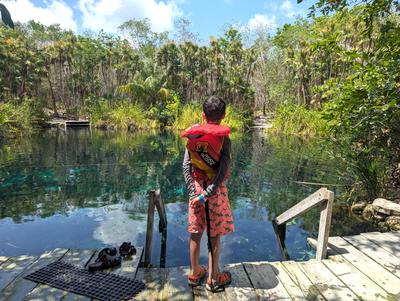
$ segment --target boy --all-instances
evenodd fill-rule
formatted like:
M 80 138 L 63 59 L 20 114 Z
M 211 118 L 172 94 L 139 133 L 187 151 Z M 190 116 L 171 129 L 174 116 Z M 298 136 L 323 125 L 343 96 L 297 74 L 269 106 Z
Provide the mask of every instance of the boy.
M 200 247 L 200 241 L 206 225 L 206 215 L 204 203 L 208 201 L 212 254 L 209 250 L 209 270 L 206 288 L 213 292 L 219 291 L 231 282 L 231 276 L 229 272 L 219 272 L 218 268 L 220 249 L 220 236 L 225 235 L 234 231 L 233 221 L 227 192 L 226 181 L 230 174 L 230 141 L 229 137 L 230 129 L 219 124 L 225 116 L 226 104 L 220 97 L 212 96 L 203 103 L 203 112 L 202 117 L 206 120 L 206 125 L 195 125 L 183 132 L 182 137 L 188 138 L 183 164 L 183 171 L 186 184 L 189 194 L 189 200 L 188 230 L 190 234 L 190 247 L 191 273 L 188 277 L 189 286 L 198 286 L 205 277 L 207 272 L 205 267 L 199 265 Z

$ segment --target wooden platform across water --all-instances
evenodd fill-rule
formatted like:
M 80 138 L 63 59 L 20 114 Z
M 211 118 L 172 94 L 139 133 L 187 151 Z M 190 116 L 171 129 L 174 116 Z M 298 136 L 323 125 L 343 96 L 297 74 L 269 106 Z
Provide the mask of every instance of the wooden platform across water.
M 213 294 L 206 291 L 204 285 L 191 290 L 187 285 L 186 275 L 190 272 L 188 267 L 159 268 L 138 268 L 143 249 L 138 247 L 138 254 L 131 260 L 124 261 L 121 267 L 111 271 L 145 281 L 147 288 L 135 298 L 139 300 L 217 300 L 221 301 L 232 300 L 390 300 L 400 300 L 400 232 L 385 233 L 373 232 L 352 236 L 329 238 L 328 258 L 321 261 L 311 260 L 303 262 L 286 261 L 282 262 L 246 262 L 228 265 L 223 268 L 232 272 L 233 282 L 222 292 Z M 57 249 L 39 256 L 0 257 L 0 300 L 89 300 L 87 298 L 25 280 L 24 276 L 56 260 L 63 260 L 79 266 L 84 267 L 96 258 L 96 250 L 75 250 Z
M 85 119 L 73 120 L 60 119 L 56 119 L 47 122 L 48 126 L 53 127 L 61 127 L 65 129 L 72 127 L 90 127 L 91 123 L 90 124 L 90 120 Z

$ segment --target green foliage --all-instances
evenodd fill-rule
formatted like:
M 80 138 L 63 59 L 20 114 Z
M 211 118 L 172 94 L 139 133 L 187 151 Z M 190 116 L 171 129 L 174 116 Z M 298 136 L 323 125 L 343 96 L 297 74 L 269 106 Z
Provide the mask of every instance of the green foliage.
M 17 102 L 0 103 L 0 137 L 20 135 L 23 132 L 31 132 L 36 130 L 41 127 L 47 118 L 46 117 L 43 111 L 43 104 L 36 100 L 29 99 L 25 99 L 21 104 Z
M 102 128 L 108 128 L 127 129 L 131 130 L 156 128 L 159 127 L 158 121 L 148 118 L 148 113 L 138 104 L 134 104 L 130 103 L 126 100 L 121 100 L 111 104 L 107 99 L 98 99 L 94 97 L 87 98 L 85 103 L 87 108 L 86 112 L 90 117 L 94 126 Z
M 202 122 L 202 106 L 198 103 L 186 103 L 182 108 L 179 116 L 177 117 L 172 125 L 172 129 L 182 130 L 187 128 L 193 125 L 194 124 L 198 124 Z
M 323 119 L 321 111 L 317 110 L 310 110 L 301 105 L 288 104 L 286 105 L 282 105 L 277 109 L 276 113 L 276 117 L 273 123 L 273 129 L 277 131 L 282 132 L 286 134 L 297 134 L 307 136 L 324 135 L 327 130 L 327 122 Z
M 172 125 L 172 129 L 182 130 L 187 128 L 195 124 L 199 124 L 203 122 L 202 113 L 203 113 L 202 106 L 198 103 L 186 103 L 182 108 L 178 117 L 177 117 Z M 222 121 L 222 124 L 230 127 L 234 131 L 241 130 L 245 128 L 248 124 L 250 120 L 237 111 L 230 105 L 228 105 L 226 111 L 225 117 Z
M 181 101 L 178 95 L 174 91 L 163 88 L 159 92 L 159 97 L 157 102 L 154 107 L 150 110 L 153 115 L 155 119 L 159 120 L 163 127 L 172 126 L 179 117 L 181 108 Z
M 252 122 L 251 118 L 252 117 L 247 114 L 247 112 L 241 112 L 236 109 L 231 105 L 227 105 L 225 117 L 222 121 L 222 124 L 226 124 L 228 126 L 233 130 L 239 130 L 243 129 Z

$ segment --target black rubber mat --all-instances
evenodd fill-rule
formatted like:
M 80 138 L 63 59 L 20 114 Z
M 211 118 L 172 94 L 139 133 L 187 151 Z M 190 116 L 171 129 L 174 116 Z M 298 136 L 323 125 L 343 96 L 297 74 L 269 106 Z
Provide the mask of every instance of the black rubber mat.
M 130 299 L 145 288 L 144 283 L 130 278 L 114 274 L 102 272 L 89 272 L 85 269 L 77 267 L 62 261 L 56 261 L 24 277 L 25 279 L 44 284 L 77 294 L 105 301 Z

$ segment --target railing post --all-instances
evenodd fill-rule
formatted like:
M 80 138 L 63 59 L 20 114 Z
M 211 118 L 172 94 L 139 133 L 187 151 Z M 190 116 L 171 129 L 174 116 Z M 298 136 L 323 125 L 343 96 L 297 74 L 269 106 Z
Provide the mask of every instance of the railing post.
M 155 209 L 156 207 L 159 217 L 159 232 L 162 233 L 161 238 L 161 245 L 160 264 L 161 268 L 165 266 L 166 249 L 167 231 L 167 221 L 165 208 L 164 203 L 161 197 L 160 189 L 155 190 L 151 190 L 148 195 L 149 202 L 148 203 L 148 209 L 146 237 L 145 249 L 144 262 L 144 266 L 148 267 L 151 263 L 152 247 L 153 234 L 154 218 Z
M 155 205 L 157 209 L 159 217 L 159 232 L 161 233 L 167 226 L 167 221 L 164 203 L 161 197 L 160 190 L 161 189 L 157 189 L 155 192 L 155 196 L 154 199 L 155 201 Z
M 273 223 L 275 232 L 278 238 L 278 244 L 284 258 L 288 257 L 285 251 L 285 224 L 290 220 L 309 210 L 314 207 L 319 205 L 321 210 L 318 237 L 316 259 L 319 260 L 326 258 L 328 240 L 331 221 L 334 193 L 325 188 L 320 188 L 320 189 L 287 210 L 274 219 Z
M 148 208 L 147 225 L 146 236 L 145 251 L 144 262 L 144 266 L 148 267 L 151 261 L 152 246 L 153 230 L 154 221 L 155 199 L 155 192 L 153 189 L 151 192 L 150 190 L 148 197 L 149 197 Z
M 326 200 L 321 205 L 321 209 L 319 227 L 317 247 L 316 254 L 316 259 L 321 260 L 326 258 L 327 248 L 329 235 L 331 222 L 332 210 L 334 197 L 334 193 L 331 191 L 327 191 L 327 195 Z

